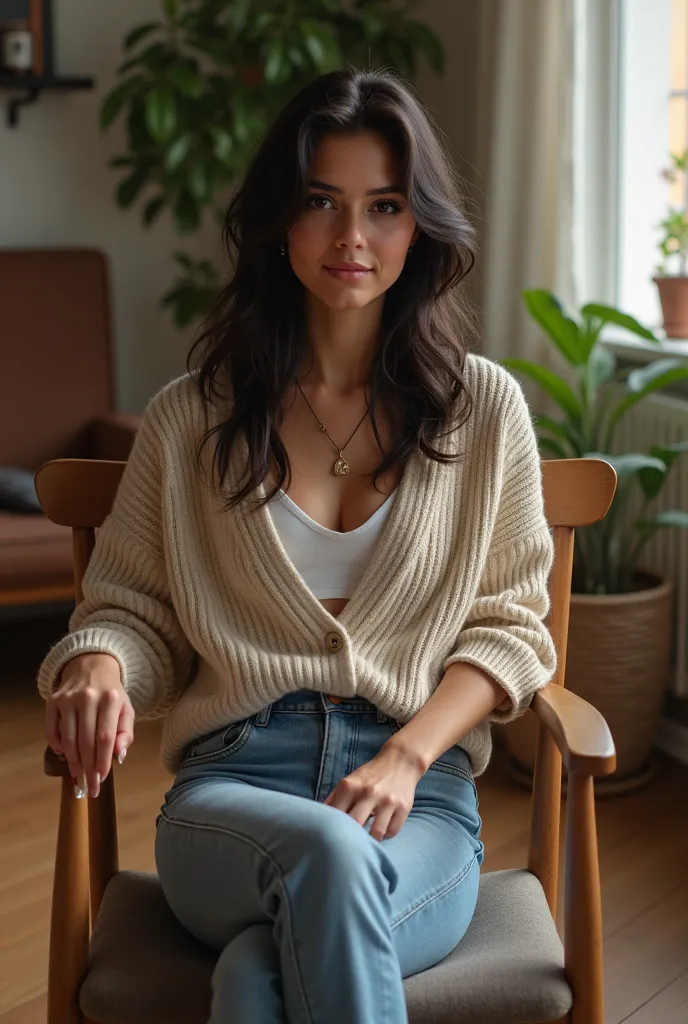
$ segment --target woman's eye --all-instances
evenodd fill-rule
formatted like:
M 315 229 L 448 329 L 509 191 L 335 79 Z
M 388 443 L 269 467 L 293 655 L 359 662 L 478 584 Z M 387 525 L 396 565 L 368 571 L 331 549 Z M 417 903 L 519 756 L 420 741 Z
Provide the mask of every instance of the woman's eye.
M 329 197 L 322 195 L 310 195 L 307 199 L 306 205 L 312 208 L 319 209 L 325 209 L 325 206 L 315 205 L 320 202 L 326 203 L 330 202 Z
M 381 201 L 375 205 L 378 207 L 386 207 L 389 209 L 383 210 L 379 210 L 384 214 L 392 214 L 400 212 L 401 208 L 399 204 L 394 201 Z

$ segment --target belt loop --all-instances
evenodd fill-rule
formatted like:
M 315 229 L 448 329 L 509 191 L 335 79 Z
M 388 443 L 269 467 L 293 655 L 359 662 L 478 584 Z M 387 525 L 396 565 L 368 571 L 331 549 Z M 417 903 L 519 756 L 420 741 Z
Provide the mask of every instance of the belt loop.
M 381 709 L 377 708 L 377 723 L 383 723 L 387 721 L 388 717 Z
M 264 727 L 268 725 L 269 720 L 272 708 L 272 702 L 264 707 L 256 714 L 255 725 Z

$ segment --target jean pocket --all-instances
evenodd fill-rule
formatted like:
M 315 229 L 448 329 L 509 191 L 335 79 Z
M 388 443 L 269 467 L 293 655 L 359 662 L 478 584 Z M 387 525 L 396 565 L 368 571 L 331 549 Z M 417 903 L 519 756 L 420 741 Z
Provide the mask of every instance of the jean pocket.
M 211 733 L 203 736 L 192 742 L 186 755 L 180 765 L 179 771 L 194 766 L 223 760 L 233 755 L 241 749 L 248 740 L 255 723 L 255 715 L 248 718 L 234 722 Z

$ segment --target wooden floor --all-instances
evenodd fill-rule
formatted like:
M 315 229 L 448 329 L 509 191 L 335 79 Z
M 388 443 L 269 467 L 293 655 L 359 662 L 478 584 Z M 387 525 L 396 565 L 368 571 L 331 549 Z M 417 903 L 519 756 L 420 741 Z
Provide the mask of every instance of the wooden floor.
M 602 877 L 607 1024 L 686 1024 L 688 1017 L 688 768 L 659 754 L 659 772 L 654 781 L 638 793 L 598 801 L 598 830 Z M 59 783 L 42 775 L 43 703 L 35 691 L 35 670 L 50 645 L 67 630 L 60 617 L 42 621 L 0 626 L 0 930 L 0 1024 L 44 1024 L 49 912 Z M 160 723 L 141 723 L 124 766 L 115 766 L 122 868 L 154 870 L 153 851 L 154 820 L 171 779 L 157 763 Z M 499 748 L 488 770 L 478 781 L 486 856 L 483 871 L 525 866 L 530 795 L 506 777 Z M 561 913 L 557 925 L 563 935 Z

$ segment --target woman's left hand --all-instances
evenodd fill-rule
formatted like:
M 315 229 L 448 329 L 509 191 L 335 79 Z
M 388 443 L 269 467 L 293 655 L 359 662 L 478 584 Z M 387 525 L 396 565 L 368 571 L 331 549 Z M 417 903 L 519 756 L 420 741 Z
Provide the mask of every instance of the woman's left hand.
M 415 761 L 398 748 L 385 745 L 374 758 L 340 780 L 324 802 L 349 814 L 363 826 L 372 815 L 374 820 L 369 833 L 377 841 L 394 836 L 399 832 L 413 805 L 416 786 L 424 773 Z

